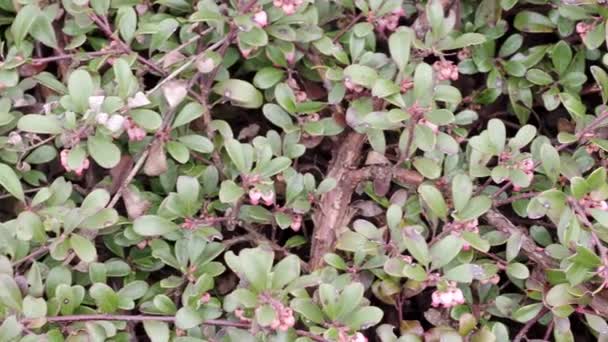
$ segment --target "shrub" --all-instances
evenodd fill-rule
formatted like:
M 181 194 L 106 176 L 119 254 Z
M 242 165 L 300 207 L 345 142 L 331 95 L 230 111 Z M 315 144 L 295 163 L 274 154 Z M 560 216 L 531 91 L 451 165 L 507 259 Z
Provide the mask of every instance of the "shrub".
M 0 177 L 2 209 L 0 232 L 0 341 L 322 341 L 355 342 L 438 341 L 605 340 L 608 336 L 608 203 L 607 163 L 608 83 L 605 23 L 608 13 L 605 1 L 470 0 L 341 0 L 137 1 L 124 0 L 4 1 L 0 1 L 2 35 L 0 73 Z

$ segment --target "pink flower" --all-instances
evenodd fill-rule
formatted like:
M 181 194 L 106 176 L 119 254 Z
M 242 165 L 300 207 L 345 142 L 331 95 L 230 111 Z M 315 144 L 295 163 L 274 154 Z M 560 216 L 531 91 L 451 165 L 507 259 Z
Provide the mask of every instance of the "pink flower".
M 265 205 L 269 206 L 274 204 L 275 202 L 275 195 L 274 191 L 271 190 L 269 193 L 262 193 L 261 198 L 263 201 Z
M 128 136 L 130 141 L 140 141 L 144 139 L 146 135 L 146 131 L 141 128 L 136 124 L 135 124 L 131 118 L 126 118 L 123 124 L 124 128 L 126 128 Z
M 362 92 L 364 90 L 363 87 L 352 82 L 350 78 L 348 77 L 347 76 L 344 80 L 344 84 L 347 89 L 352 91 L 356 93 Z
M 453 285 L 452 285 L 444 291 L 438 291 L 433 292 L 432 297 L 432 307 L 439 307 L 448 308 L 465 303 L 465 299 L 463 294 L 461 290 Z
M 534 161 L 530 158 L 526 158 L 519 163 L 519 167 L 522 168 L 520 169 L 526 173 L 530 173 L 534 171 L 535 165 Z
M 253 188 L 249 190 L 249 199 L 252 205 L 258 205 L 260 200 L 262 197 L 262 192 L 255 188 Z
M 582 39 L 585 39 L 586 35 L 593 29 L 593 25 L 592 24 L 588 24 L 584 22 L 578 22 L 576 26 L 576 31 Z
M 440 81 L 450 80 L 454 81 L 458 80 L 459 75 L 458 68 L 452 61 L 437 61 L 433 64 L 433 68 L 437 74 L 437 79 Z
M 308 97 L 307 98 L 307 93 L 303 91 L 295 91 L 296 101 L 298 102 L 302 102 L 306 101 Z
M 302 223 L 303 218 L 302 215 L 297 214 L 292 217 L 292 221 L 291 226 L 292 230 L 296 232 L 300 230 Z
M 412 79 L 410 78 L 406 78 L 402 80 L 400 86 L 400 90 L 402 93 L 406 93 L 411 89 L 412 89 L 414 84 Z
M 70 150 L 66 149 L 65 149 L 61 151 L 60 156 L 60 161 L 65 170 L 69 172 L 72 171 L 78 176 L 82 176 L 85 170 L 86 170 L 90 167 L 90 163 L 87 157 L 84 159 L 80 166 L 75 169 L 71 169 L 68 164 L 68 157 Z
M 206 292 L 199 298 L 200 303 L 205 304 L 209 302 L 211 298 L 210 294 L 207 292 Z
M 268 17 L 266 12 L 262 10 L 254 14 L 253 19 L 253 20 L 258 26 L 263 27 L 267 26 L 268 24 Z

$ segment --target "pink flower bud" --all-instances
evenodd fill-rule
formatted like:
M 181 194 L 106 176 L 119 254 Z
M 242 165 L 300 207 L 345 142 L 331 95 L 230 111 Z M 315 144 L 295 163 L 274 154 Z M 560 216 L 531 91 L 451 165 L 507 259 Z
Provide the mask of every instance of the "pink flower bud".
M 303 221 L 302 215 L 297 214 L 292 217 L 292 221 L 291 226 L 292 230 L 296 232 L 300 230 L 302 223 L 302 219 Z
M 266 12 L 262 10 L 254 14 L 253 19 L 253 20 L 258 26 L 263 27 L 267 26 L 268 22 L 268 17 Z
M 249 190 L 249 199 L 252 205 L 258 205 L 260 200 L 262 197 L 262 192 L 255 188 L 253 188 Z
M 463 243 L 462 250 L 465 251 L 469 251 L 471 247 L 471 245 L 467 243 Z
M 430 304 L 434 307 L 438 307 L 440 306 L 442 302 L 440 297 L 440 293 L 438 291 L 434 291 L 432 294 L 432 304 Z
M 210 294 L 207 292 L 206 292 L 199 298 L 200 303 L 205 304 L 209 302 L 211 298 Z
M 287 3 L 282 6 L 283 12 L 287 15 L 291 15 L 295 13 L 296 12 L 296 8 L 294 4 L 291 3 Z

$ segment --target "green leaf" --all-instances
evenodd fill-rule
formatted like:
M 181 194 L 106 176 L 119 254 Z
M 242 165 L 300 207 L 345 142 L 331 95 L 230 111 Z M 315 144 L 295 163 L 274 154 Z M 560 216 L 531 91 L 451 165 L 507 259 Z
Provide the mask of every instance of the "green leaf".
M 68 81 L 68 88 L 72 103 L 74 104 L 76 111 L 83 113 L 88 109 L 89 105 L 89 98 L 93 95 L 94 87 L 92 79 L 89 73 L 82 69 L 78 69 L 70 74 Z
M 429 158 L 419 157 L 414 160 L 413 164 L 417 171 L 426 178 L 431 179 L 437 179 L 441 174 L 441 167 L 437 163 L 437 162 Z
M 470 46 L 474 45 L 478 45 L 483 43 L 486 41 L 486 37 L 479 33 L 469 33 L 471 32 L 462 34 L 455 39 L 445 39 L 439 43 L 439 48 L 443 50 L 452 50 L 459 49 Z
M 421 63 L 416 66 L 414 77 L 414 98 L 422 98 L 427 97 L 432 93 L 433 79 L 433 70 L 431 66 L 425 63 Z
M 133 228 L 136 233 L 142 236 L 153 236 L 166 234 L 179 229 L 178 225 L 166 219 L 159 216 L 151 215 L 145 215 L 136 219 L 133 224 Z
M 605 211 L 600 209 L 597 209 L 593 208 L 595 209 L 590 209 L 589 212 L 594 219 L 601 225 L 608 228 L 608 212 Z
M 190 307 L 181 307 L 177 312 L 175 318 L 175 323 L 178 328 L 183 329 L 190 329 L 195 327 L 201 324 L 204 320 L 203 315 L 198 311 Z
M 41 318 L 47 316 L 47 304 L 44 298 L 36 298 L 29 295 L 23 299 L 23 314 L 28 318 Z
M 559 96 L 561 101 L 564 106 L 573 117 L 583 117 L 586 112 L 586 106 L 577 98 L 569 93 L 560 93 Z
M 0 302 L 4 305 L 10 308 L 20 311 L 22 306 L 22 297 L 21 292 L 17 284 L 13 278 L 9 274 L 0 273 Z
M 572 59 L 572 51 L 568 43 L 561 41 L 556 44 L 551 51 L 551 57 L 552 63 L 559 75 L 566 71 Z
M 29 32 L 31 27 L 36 19 L 40 13 L 40 9 L 34 5 L 28 5 L 23 7 L 18 11 L 16 16 L 11 26 L 11 32 L 14 39 L 18 46 L 21 44 Z
M 519 129 L 515 136 L 509 140 L 509 145 L 514 149 L 521 149 L 527 145 L 533 140 L 536 135 L 537 131 L 536 127 L 531 125 L 525 125 Z
M 0 163 L 0 185 L 7 191 L 16 198 L 23 202 L 25 198 L 24 192 L 20 181 L 17 175 L 12 168 L 5 164 Z
M 472 282 L 473 278 L 473 270 L 479 268 L 479 266 L 472 264 L 463 264 L 450 269 L 444 274 L 446 279 L 462 283 L 468 283 Z
M 471 180 L 469 176 L 461 173 L 455 176 L 452 181 L 452 198 L 454 205 L 454 209 L 458 212 L 464 209 L 470 198 L 473 192 L 473 185 Z
M 533 83 L 537 85 L 547 85 L 552 83 L 553 81 L 552 77 L 547 73 L 539 69 L 531 69 L 526 72 L 526 79 Z
M 225 141 L 224 145 L 228 154 L 238 170 L 241 172 L 245 173 L 249 171 L 249 169 L 246 162 L 242 144 L 235 139 L 229 139 Z
M 541 311 L 543 307 L 543 303 L 533 303 L 535 304 L 530 304 L 522 307 L 513 312 L 512 316 L 514 320 L 523 323 L 527 322 L 533 318 Z
M 591 65 L 590 70 L 599 88 L 600 86 L 602 99 L 604 104 L 608 101 L 608 74 L 601 67 L 597 66 L 592 66 Z
M 89 291 L 90 295 L 94 299 L 96 304 L 103 313 L 111 313 L 117 310 L 120 301 L 119 297 L 113 289 L 107 285 L 103 283 L 96 283 L 91 286 Z
M 230 100 L 232 104 L 238 107 L 249 108 L 259 108 L 263 103 L 263 97 L 259 90 L 249 83 L 239 79 L 229 79 L 218 82 L 213 88 L 213 92 Z
M 448 210 L 446 203 L 440 191 L 436 187 L 426 184 L 424 184 L 418 187 L 418 192 L 427 206 L 429 207 L 434 214 L 441 218 L 445 218 L 447 216 Z
M 358 330 L 365 325 L 365 327 L 372 326 L 378 324 L 381 320 L 383 316 L 383 311 L 376 307 L 370 306 L 366 306 L 358 309 L 350 316 L 344 321 L 351 329 Z
M 404 237 L 403 241 L 406 247 L 412 256 L 420 263 L 426 266 L 431 261 L 430 259 L 428 247 L 427 243 L 417 230 L 413 227 L 406 227 L 403 231 Z
M 263 105 L 263 112 L 265 117 L 273 124 L 281 128 L 286 131 L 294 128 L 293 120 L 288 113 L 284 111 L 281 107 L 275 104 L 270 103 Z
M 554 181 L 559 177 L 561 164 L 559 153 L 551 144 L 543 144 L 540 151 L 540 154 L 542 162 L 542 166 L 545 173 L 548 177 Z
M 456 257 L 460 252 L 462 248 L 463 244 L 463 240 L 459 237 L 452 235 L 448 235 L 433 245 L 430 250 L 430 254 L 432 262 L 432 269 L 437 269 L 442 267 L 446 265 Z
M 156 112 L 151 110 L 145 109 L 134 109 L 129 112 L 130 116 L 137 125 L 143 128 L 148 131 L 156 131 L 161 127 L 162 123 L 162 119 L 160 115 Z
M 353 64 L 344 69 L 344 76 L 348 78 L 352 82 L 358 85 L 371 89 L 374 85 L 378 77 L 377 72 L 373 69 L 367 66 L 358 64 Z
M 290 306 L 293 310 L 303 316 L 307 319 L 317 324 L 324 322 L 324 317 L 323 313 L 320 308 L 309 299 L 300 298 L 296 298 L 291 301 Z
M 226 180 L 221 183 L 219 194 L 219 198 L 222 203 L 236 203 L 241 197 L 241 196 L 245 194 L 245 190 L 241 187 L 231 180 Z
M 201 153 L 206 153 L 204 154 L 212 153 L 214 149 L 213 143 L 206 137 L 199 135 L 187 135 L 181 136 L 177 140 L 189 149 Z
M 99 135 L 90 136 L 87 141 L 87 145 L 88 151 L 93 159 L 102 167 L 108 169 L 115 167 L 119 163 L 121 156 L 121 151 L 110 139 L 103 137 Z
M 170 156 L 181 164 L 187 163 L 190 157 L 190 153 L 188 149 L 184 145 L 179 142 L 175 141 L 170 141 L 166 143 L 167 152 L 169 152 Z
M 300 260 L 297 256 L 292 254 L 284 258 L 278 263 L 275 266 L 272 273 L 272 289 L 281 289 L 296 279 L 300 276 Z
M 52 23 L 48 16 L 40 12 L 35 18 L 29 30 L 30 35 L 47 46 L 53 48 L 57 48 L 58 46 L 54 28 L 53 29 Z
M 70 245 L 78 257 L 83 261 L 87 263 L 91 263 L 97 259 L 97 252 L 95 247 L 91 240 L 85 238 L 80 235 L 76 234 L 72 234 L 70 238 Z
M 178 114 L 175 119 L 173 123 L 172 128 L 176 128 L 177 127 L 182 126 L 202 116 L 205 109 L 197 102 L 190 102 L 184 106 Z
M 506 141 L 506 129 L 504 123 L 499 119 L 491 119 L 488 123 L 488 133 L 489 133 L 488 137 L 491 143 L 495 148 L 498 153 L 503 152 Z
M 393 60 L 397 66 L 399 70 L 403 71 L 408 63 L 410 54 L 411 45 L 411 41 L 412 37 L 410 32 L 403 30 L 399 30 L 390 35 L 388 42 L 390 54 Z
M 506 270 L 508 275 L 516 279 L 527 279 L 530 275 L 528 268 L 524 265 L 520 263 L 514 262 L 516 263 L 511 263 L 508 265 Z
M 466 221 L 470 220 L 475 219 L 482 215 L 490 209 L 492 205 L 492 201 L 489 197 L 484 195 L 480 195 L 473 198 L 469 201 L 465 207 L 457 215 L 460 220 Z
M 55 116 L 51 116 L 35 114 L 29 114 L 22 117 L 21 118 L 18 123 L 17 126 L 20 130 L 33 133 L 44 134 L 50 134 L 55 135 L 63 132 L 62 124 L 59 119 Z
M 274 257 L 274 253 L 271 252 L 258 247 L 259 248 L 250 248 L 241 250 L 241 251 L 238 257 L 239 266 L 238 271 L 243 273 L 254 289 L 258 291 L 266 290 L 269 284 L 268 280 L 271 273 L 271 270 Z M 226 254 L 227 261 L 232 269 L 233 265 L 227 259 L 235 257 L 231 251 Z
M 155 321 L 145 320 L 147 321 L 143 321 L 143 327 L 151 342 L 169 342 L 170 338 L 170 330 L 167 322 Z
M 123 40 L 129 45 L 134 37 L 137 26 L 137 15 L 135 11 L 132 7 L 126 6 L 122 6 L 118 8 L 116 21 L 120 34 Z
M 253 83 L 257 88 L 262 89 L 268 89 L 274 86 L 278 83 L 283 79 L 285 74 L 283 70 L 273 67 L 266 67 L 259 70 L 256 74 L 253 79 Z
M 277 318 L 277 314 L 271 305 L 266 304 L 261 306 L 255 310 L 255 314 L 257 323 L 264 327 L 268 326 Z
M 524 32 L 535 33 L 550 33 L 554 31 L 555 26 L 551 20 L 545 16 L 541 14 L 527 10 L 523 10 L 516 15 L 513 23 L 516 29 Z

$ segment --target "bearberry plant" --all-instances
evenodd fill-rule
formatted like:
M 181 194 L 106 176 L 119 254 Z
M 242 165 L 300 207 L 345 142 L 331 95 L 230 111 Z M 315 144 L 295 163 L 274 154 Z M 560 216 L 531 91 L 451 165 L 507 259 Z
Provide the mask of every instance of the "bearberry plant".
M 391 342 L 440 341 L 608 341 L 608 41 L 608 5 L 602 0 L 111 0 L 0 0 L 0 341 L 115 341 L 189 342 L 202 341 Z

